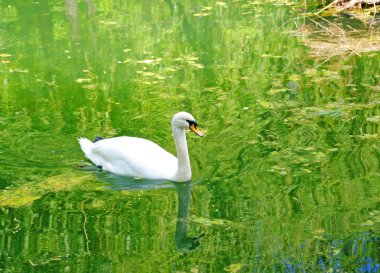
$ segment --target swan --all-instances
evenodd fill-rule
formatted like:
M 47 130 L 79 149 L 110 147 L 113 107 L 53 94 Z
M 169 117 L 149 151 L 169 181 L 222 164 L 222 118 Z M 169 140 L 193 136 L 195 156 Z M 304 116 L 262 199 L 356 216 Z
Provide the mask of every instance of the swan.
M 102 170 L 108 171 L 116 174 L 141 178 L 152 179 L 167 179 L 176 182 L 183 182 L 191 180 L 191 169 L 186 138 L 185 131 L 188 128 L 201 137 L 203 137 L 193 116 L 186 112 L 178 112 L 173 117 L 171 123 L 173 135 L 177 153 L 177 158 L 153 142 L 143 138 L 124 136 L 105 139 L 98 137 L 92 142 L 86 138 L 78 138 L 80 146 L 86 157 Z

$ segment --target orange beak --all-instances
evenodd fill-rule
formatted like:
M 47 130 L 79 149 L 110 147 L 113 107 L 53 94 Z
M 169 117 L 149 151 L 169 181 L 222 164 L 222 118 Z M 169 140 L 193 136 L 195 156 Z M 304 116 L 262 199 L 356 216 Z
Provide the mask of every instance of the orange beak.
M 189 130 L 191 130 L 199 136 L 202 137 L 204 136 L 199 130 L 195 124 L 191 124 L 189 128 L 191 129 Z

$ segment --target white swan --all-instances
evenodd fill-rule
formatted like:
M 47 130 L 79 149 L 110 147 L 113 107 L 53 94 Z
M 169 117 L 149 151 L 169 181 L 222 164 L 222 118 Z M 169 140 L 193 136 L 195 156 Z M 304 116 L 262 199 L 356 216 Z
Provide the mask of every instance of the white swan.
M 116 174 L 151 179 L 168 179 L 177 182 L 183 182 L 191 179 L 191 169 L 185 132 L 187 127 L 201 137 L 204 135 L 198 130 L 196 121 L 191 114 L 184 112 L 179 112 L 174 115 L 172 121 L 172 130 L 177 152 L 177 158 L 156 144 L 146 139 L 125 136 L 106 139 L 97 138 L 94 143 L 86 138 L 78 138 L 80 145 L 86 157 L 103 170 L 105 170 Z

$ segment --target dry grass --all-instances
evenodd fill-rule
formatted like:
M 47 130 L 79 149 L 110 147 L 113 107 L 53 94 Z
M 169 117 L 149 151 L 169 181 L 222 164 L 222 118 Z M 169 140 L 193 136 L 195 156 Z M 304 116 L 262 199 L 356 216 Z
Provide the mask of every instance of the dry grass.
M 327 27 L 326 33 L 321 34 L 321 36 L 317 38 L 313 36 L 309 35 L 304 35 L 304 42 L 310 49 L 310 53 L 315 57 L 327 58 L 331 58 L 337 56 L 358 55 L 369 52 L 380 51 L 380 36 L 378 32 L 373 32 L 372 34 L 364 33 L 352 33 L 348 32 L 340 33 L 332 30 Z M 315 31 L 319 31 L 318 29 Z
M 351 9 L 359 9 L 373 7 L 375 8 L 380 5 L 380 0 L 334 0 L 334 1 L 319 11 L 318 13 L 320 13 L 325 10 L 330 8 L 334 8 L 337 12 L 339 12 Z
M 327 60 L 337 56 L 342 56 L 359 55 L 364 53 L 380 51 L 380 33 L 379 20 L 376 16 L 378 8 L 375 2 L 379 2 L 380 7 L 380 0 L 335 0 L 317 13 L 309 14 L 305 23 L 299 30 L 302 35 L 304 43 L 310 48 L 310 53 L 315 57 Z M 339 18 L 342 11 L 344 11 L 345 16 L 349 16 L 353 21 L 360 21 L 364 27 L 357 29 L 347 24 L 347 20 L 338 20 L 331 21 L 325 18 Z M 354 9 L 354 7 L 359 7 L 362 9 Z M 363 9 L 364 5 L 368 8 Z M 335 22 L 340 21 L 340 23 Z

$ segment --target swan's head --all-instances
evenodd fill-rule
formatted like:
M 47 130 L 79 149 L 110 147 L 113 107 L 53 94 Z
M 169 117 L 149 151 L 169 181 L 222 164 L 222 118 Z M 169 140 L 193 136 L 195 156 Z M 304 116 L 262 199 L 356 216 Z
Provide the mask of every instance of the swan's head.
M 198 126 L 196 122 L 194 117 L 190 114 L 186 112 L 177 112 L 173 117 L 172 122 L 172 126 L 176 126 L 176 127 L 184 129 L 188 128 L 198 135 L 198 136 L 203 137 L 203 135 L 199 130 L 197 127 Z

